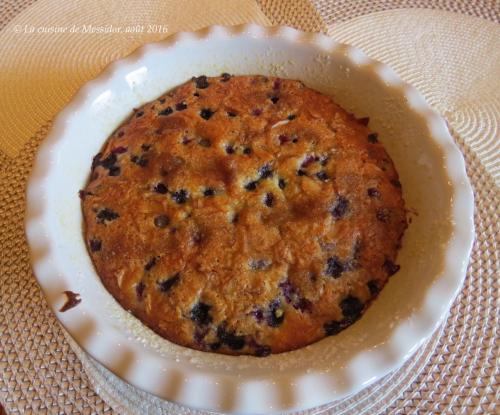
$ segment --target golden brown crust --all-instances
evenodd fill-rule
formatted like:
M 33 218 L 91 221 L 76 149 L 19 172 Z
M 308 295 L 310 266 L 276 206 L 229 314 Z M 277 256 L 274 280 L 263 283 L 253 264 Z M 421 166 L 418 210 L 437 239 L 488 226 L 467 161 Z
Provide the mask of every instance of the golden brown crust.
M 105 286 L 118 301 L 159 334 L 175 343 L 197 349 L 224 353 L 265 355 L 296 349 L 336 333 L 356 320 L 398 267 L 394 263 L 407 223 L 401 189 L 393 163 L 376 137 L 368 128 L 325 96 L 296 81 L 260 76 L 198 77 L 139 109 L 113 134 L 94 161 L 90 181 L 82 192 L 85 234 L 90 256 Z

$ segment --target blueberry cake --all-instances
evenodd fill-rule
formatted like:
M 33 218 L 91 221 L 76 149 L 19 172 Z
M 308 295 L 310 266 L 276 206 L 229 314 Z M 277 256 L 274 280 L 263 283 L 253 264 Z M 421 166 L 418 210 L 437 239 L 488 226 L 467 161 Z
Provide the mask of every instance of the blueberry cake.
M 394 165 L 377 136 L 368 127 L 368 119 L 356 119 L 329 98 L 295 80 L 258 76 L 234 76 L 224 74 L 218 77 L 199 76 L 138 109 L 115 131 L 93 161 L 88 185 L 81 192 L 85 238 L 92 261 L 104 285 L 123 307 L 167 340 L 195 349 L 233 355 L 246 354 L 261 356 L 293 350 L 340 332 L 359 318 L 393 274 L 400 270 L 395 261 L 407 223 L 401 186 Z

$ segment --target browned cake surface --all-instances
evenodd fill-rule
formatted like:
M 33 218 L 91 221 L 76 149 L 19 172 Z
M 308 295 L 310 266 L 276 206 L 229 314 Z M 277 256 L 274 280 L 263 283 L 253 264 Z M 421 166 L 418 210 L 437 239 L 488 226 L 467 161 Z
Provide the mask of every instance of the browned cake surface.
M 91 179 L 82 193 L 86 243 L 96 269 L 108 291 L 124 306 L 159 334 L 173 342 L 196 349 L 225 353 L 265 355 L 296 349 L 336 333 L 356 321 L 398 267 L 394 262 L 407 223 L 401 189 L 393 163 L 374 133 L 328 98 L 296 81 L 259 76 L 195 78 L 138 110 L 113 134 L 93 162 Z

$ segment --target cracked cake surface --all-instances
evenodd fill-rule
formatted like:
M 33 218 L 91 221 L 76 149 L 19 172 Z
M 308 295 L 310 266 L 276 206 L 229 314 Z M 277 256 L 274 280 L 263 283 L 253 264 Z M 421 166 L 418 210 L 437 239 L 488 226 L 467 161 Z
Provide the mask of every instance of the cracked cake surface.
M 233 76 L 225 73 L 218 77 L 196 77 L 138 109 L 111 136 L 92 162 L 90 180 L 81 192 L 85 241 L 96 270 L 107 290 L 124 307 L 164 338 L 183 346 L 211 352 L 262 356 L 293 350 L 340 332 L 360 317 L 391 276 L 400 269 L 395 260 L 407 222 L 401 186 L 392 161 L 365 119 L 357 119 L 329 98 L 298 81 L 264 76 Z

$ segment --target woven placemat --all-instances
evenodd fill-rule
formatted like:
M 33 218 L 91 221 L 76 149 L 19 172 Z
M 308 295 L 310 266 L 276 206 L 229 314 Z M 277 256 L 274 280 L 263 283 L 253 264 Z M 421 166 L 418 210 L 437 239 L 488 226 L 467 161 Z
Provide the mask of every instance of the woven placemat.
M 0 153 L 0 245 L 3 251 L 0 260 L 0 399 L 9 413 L 75 413 L 79 414 L 102 413 L 201 413 L 163 401 L 130 387 L 87 356 L 65 334 L 47 306 L 34 279 L 29 265 L 23 227 L 26 182 L 38 146 L 47 133 L 51 123 L 45 123 L 20 149 L 14 157 Z M 454 130 L 454 136 L 464 155 L 476 198 L 476 240 L 464 288 L 454 304 L 446 322 L 430 340 L 400 369 L 354 396 L 307 412 L 313 414 L 326 412 L 359 414 L 394 413 L 434 413 L 497 414 L 499 401 L 498 330 L 499 275 L 498 238 L 500 231 L 498 215 L 499 194 L 492 173 L 496 173 L 494 164 L 499 149 L 487 139 L 482 147 L 474 147 L 475 141 L 485 138 L 481 136 L 471 139 L 471 134 L 460 121 L 447 117 Z M 315 2 L 316 8 L 299 1 L 300 9 L 289 7 L 290 2 L 262 1 L 258 2 L 271 21 L 284 16 L 288 23 L 303 29 L 326 31 L 337 37 L 349 37 L 348 27 L 332 25 L 324 10 L 333 10 L 328 1 Z M 498 114 L 485 113 L 491 125 L 498 126 Z M 495 14 L 481 14 L 480 9 L 472 9 L 475 15 L 494 20 Z M 432 3 L 436 7 L 451 3 L 463 5 L 470 2 L 437 2 L 415 2 Z M 488 134 L 499 135 L 495 128 L 486 130 Z M 404 3 L 404 2 L 373 2 L 377 8 L 382 3 Z M 350 16 L 343 14 L 337 21 L 345 20 Z M 323 13 L 324 21 L 317 20 L 319 13 Z M 351 17 L 360 12 L 353 8 Z M 375 9 L 364 9 L 367 14 Z
M 315 8 L 321 16 L 328 27 L 331 28 L 333 24 L 345 21 L 372 13 L 381 11 L 397 9 L 430 9 L 441 10 L 464 14 L 490 20 L 494 22 L 500 23 L 500 2 L 497 0 L 397 0 L 337 0 L 333 1 L 323 0 L 311 0 Z

